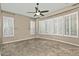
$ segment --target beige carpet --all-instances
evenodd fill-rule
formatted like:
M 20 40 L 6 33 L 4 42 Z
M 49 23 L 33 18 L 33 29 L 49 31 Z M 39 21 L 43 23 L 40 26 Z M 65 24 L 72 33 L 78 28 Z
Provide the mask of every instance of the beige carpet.
M 2 54 L 0 55 L 5 56 L 78 56 L 79 54 L 79 47 L 74 46 L 67 44 L 61 43 L 56 41 L 43 39 L 29 39 L 31 40 L 27 40 L 19 42 L 7 44 L 2 45 L 2 51 L 1 49 L 2 53 L 1 51 Z

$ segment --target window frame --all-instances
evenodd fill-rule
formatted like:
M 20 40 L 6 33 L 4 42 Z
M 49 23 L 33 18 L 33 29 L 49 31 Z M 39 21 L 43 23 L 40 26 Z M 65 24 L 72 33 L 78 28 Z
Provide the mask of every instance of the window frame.
M 3 16 L 3 37 L 14 37 L 14 17 L 11 17 L 11 16 Z M 13 30 L 12 30 L 12 34 L 5 34 L 4 30 L 5 31 L 5 26 L 4 26 L 5 25 L 5 20 L 6 18 L 10 18 L 9 20 L 6 21 L 12 20 L 12 28 L 13 28 Z M 9 23 L 9 22 L 6 22 Z M 12 18 L 12 19 L 11 18 Z
M 77 14 L 76 17 L 77 17 L 76 21 L 77 25 L 76 24 L 77 28 L 76 26 L 77 36 L 75 36 L 73 35 L 74 36 L 70 35 L 71 31 L 71 27 L 69 30 L 70 34 L 69 32 L 69 35 L 65 35 L 63 36 L 70 37 L 78 38 L 78 34 L 79 36 L 78 31 L 78 23 L 79 25 L 78 20 L 78 10 L 77 12 L 69 13 L 71 14 L 64 15 L 64 17 L 67 16 L 69 16 L 73 14 Z M 70 23 L 71 23 L 71 22 L 70 21 Z M 70 27 L 70 26 L 69 25 L 69 27 Z

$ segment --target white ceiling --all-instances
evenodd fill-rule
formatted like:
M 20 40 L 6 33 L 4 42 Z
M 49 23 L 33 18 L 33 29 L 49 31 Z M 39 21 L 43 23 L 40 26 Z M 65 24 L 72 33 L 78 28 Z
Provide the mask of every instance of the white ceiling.
M 20 14 L 25 15 L 31 17 L 33 17 L 34 14 L 28 13 L 26 12 L 30 12 L 35 11 L 35 8 L 36 4 L 34 3 L 1 3 L 1 6 L 2 10 L 8 11 L 11 12 Z M 66 7 L 72 5 L 72 3 L 40 3 L 39 5 L 39 9 L 42 10 L 49 10 L 48 14 L 49 13 L 54 12 L 55 11 Z M 46 12 L 46 14 L 47 14 L 47 13 Z

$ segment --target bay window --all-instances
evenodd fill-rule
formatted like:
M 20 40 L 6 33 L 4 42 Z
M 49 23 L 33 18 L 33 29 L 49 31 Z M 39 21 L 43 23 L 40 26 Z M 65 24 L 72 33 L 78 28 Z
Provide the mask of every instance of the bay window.
M 70 37 L 74 36 L 72 37 L 77 36 L 79 35 L 78 32 L 78 12 L 74 12 L 74 13 L 69 14 L 62 16 L 61 16 L 54 18 L 47 19 L 43 21 L 44 20 L 40 21 L 39 22 L 39 29 L 40 33 L 38 34 L 45 33 L 49 35 L 55 35 L 68 36 L 72 36 Z

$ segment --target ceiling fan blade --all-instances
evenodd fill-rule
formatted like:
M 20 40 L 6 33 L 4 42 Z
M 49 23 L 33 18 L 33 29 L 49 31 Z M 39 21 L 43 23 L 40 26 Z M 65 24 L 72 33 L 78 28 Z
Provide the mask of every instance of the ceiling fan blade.
M 44 10 L 46 11 L 39 11 L 42 13 L 49 12 L 49 10 Z
M 39 9 L 38 12 L 41 12 Z
M 35 13 L 34 18 L 36 15 Z
M 29 13 L 37 13 L 35 12 L 26 12 Z
M 40 13 L 41 16 L 45 16 L 44 15 Z

